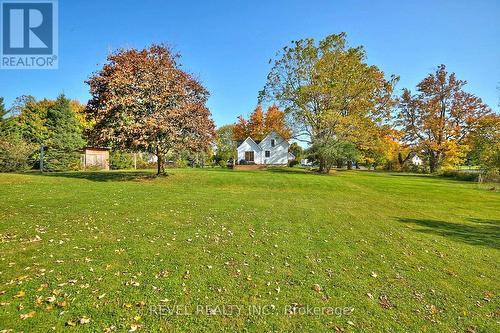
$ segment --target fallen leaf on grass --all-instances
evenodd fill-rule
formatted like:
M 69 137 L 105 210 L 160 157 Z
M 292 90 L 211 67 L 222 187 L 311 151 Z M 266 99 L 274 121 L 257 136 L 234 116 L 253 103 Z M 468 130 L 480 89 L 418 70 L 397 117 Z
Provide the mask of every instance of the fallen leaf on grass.
M 40 287 L 36 290 L 38 291 L 42 291 L 43 289 L 48 287 L 48 284 L 47 283 L 40 285 Z
M 320 285 L 318 284 L 314 284 L 312 287 L 313 290 L 319 293 L 322 290 Z
M 474 326 L 471 326 L 467 327 L 467 328 L 465 332 L 468 333 L 476 333 L 476 327 Z
M 426 305 L 428 313 L 433 316 L 439 313 L 439 311 L 436 306 L 431 304 L 431 305 Z
M 169 271 L 165 270 L 163 270 L 161 271 L 155 275 L 156 278 L 160 278 L 167 277 L 169 275 Z
M 20 291 L 15 295 L 14 294 L 13 298 L 21 298 L 25 296 L 26 295 L 25 291 L 22 290 Z
M 392 308 L 393 306 L 386 295 L 381 295 L 379 298 L 379 303 L 382 308 L 387 309 Z
M 134 324 L 130 326 L 129 332 L 134 332 L 141 326 L 139 325 Z
M 61 307 L 59 308 L 65 307 L 67 306 L 67 302 L 65 301 L 60 301 L 62 302 L 57 302 L 57 307 Z
M 76 326 L 76 322 L 72 321 L 73 320 L 69 320 L 66 322 L 66 326 L 68 326 L 72 327 Z
M 26 320 L 25 319 L 34 317 L 34 316 L 36 312 L 34 311 L 30 311 L 32 312 L 29 312 L 25 314 L 21 314 L 20 317 L 22 320 Z

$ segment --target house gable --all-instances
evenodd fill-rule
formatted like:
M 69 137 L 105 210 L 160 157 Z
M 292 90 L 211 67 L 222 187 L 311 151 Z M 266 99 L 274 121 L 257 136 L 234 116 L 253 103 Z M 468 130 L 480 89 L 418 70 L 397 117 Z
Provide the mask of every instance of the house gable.
M 256 141 L 249 137 L 248 137 L 238 145 L 237 150 L 238 154 L 238 158 L 237 162 L 239 163 L 243 160 L 247 161 L 248 152 L 253 152 L 254 160 L 254 164 L 273 165 L 286 165 L 288 162 L 288 154 L 289 142 L 274 131 L 270 131 L 261 141 Z

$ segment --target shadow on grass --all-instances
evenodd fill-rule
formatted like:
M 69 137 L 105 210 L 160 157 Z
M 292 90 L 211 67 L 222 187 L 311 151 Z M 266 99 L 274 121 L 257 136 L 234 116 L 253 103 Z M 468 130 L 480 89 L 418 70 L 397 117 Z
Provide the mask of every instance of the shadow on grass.
M 38 175 L 46 177 L 59 177 L 80 179 L 84 179 L 92 181 L 101 182 L 120 181 L 143 180 L 152 179 L 156 178 L 156 174 L 151 172 L 143 171 L 128 171 L 124 172 L 120 171 L 91 171 L 87 172 L 57 172 L 38 174 Z
M 299 168 L 281 167 L 269 167 L 266 169 L 263 170 L 266 171 L 274 173 L 293 174 L 303 174 L 301 175 L 308 174 L 315 174 L 315 173 L 309 170 Z
M 415 231 L 428 234 L 433 234 L 448 238 L 452 240 L 474 245 L 480 245 L 490 247 L 496 249 L 500 249 L 500 220 L 486 219 L 469 219 L 470 222 L 458 223 L 454 223 L 445 221 L 425 219 L 399 218 L 397 219 L 401 222 L 414 224 L 423 227 Z

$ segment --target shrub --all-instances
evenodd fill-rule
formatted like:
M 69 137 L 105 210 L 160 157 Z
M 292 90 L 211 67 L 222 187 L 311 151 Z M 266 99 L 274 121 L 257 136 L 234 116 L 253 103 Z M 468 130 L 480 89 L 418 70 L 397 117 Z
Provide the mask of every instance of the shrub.
M 58 146 L 54 147 L 47 147 L 44 156 L 44 170 L 49 171 L 58 171 L 77 170 L 81 170 L 81 156 L 80 152 L 76 151 L 67 150 Z
M 156 169 L 157 167 L 157 163 L 152 154 L 148 153 L 139 153 L 136 155 L 137 161 L 137 169 Z
M 293 167 L 300 164 L 301 163 L 297 160 L 295 159 L 290 161 L 289 162 L 289 167 Z
M 112 151 L 110 154 L 110 168 L 114 170 L 126 169 L 130 169 L 133 168 L 134 164 L 133 155 L 125 152 L 117 151 Z
M 36 150 L 38 148 L 34 145 L 26 142 L 17 136 L 13 135 L 14 136 L 2 137 L 0 139 L 0 172 L 4 172 L 23 171 L 30 168 L 30 158 Z
M 175 161 L 175 167 L 180 168 L 186 168 L 188 166 L 189 162 L 187 160 L 181 159 L 179 159 Z
M 227 166 L 227 162 L 224 160 L 220 160 L 218 163 L 219 166 L 223 168 L 226 168 Z
M 499 172 L 495 170 L 488 170 L 480 175 L 480 182 L 495 182 L 500 183 L 500 172 Z
M 443 171 L 440 175 L 444 177 L 458 179 L 456 180 L 468 181 L 477 182 L 479 178 L 480 173 L 478 172 L 468 172 L 453 170 L 445 170 L 447 171 Z

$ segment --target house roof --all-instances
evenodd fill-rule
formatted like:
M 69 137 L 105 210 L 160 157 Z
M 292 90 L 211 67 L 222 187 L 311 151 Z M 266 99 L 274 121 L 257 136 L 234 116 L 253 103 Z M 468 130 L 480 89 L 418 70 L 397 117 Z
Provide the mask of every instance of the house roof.
M 87 146 L 82 148 L 82 151 L 90 150 L 101 151 L 108 151 L 112 149 L 109 147 L 92 146 Z
M 262 140 L 255 140 L 250 137 L 250 136 L 245 139 L 246 140 L 241 141 L 237 141 L 237 147 L 238 147 L 244 142 L 249 139 L 251 140 L 259 146 L 260 146 L 260 143 L 266 139 L 270 134 L 274 133 L 280 137 L 282 139 L 286 141 L 280 134 L 275 131 L 274 130 L 267 133 Z
M 253 139 L 249 137 L 244 140 L 240 140 L 236 141 L 237 145 L 238 148 L 243 142 L 244 142 L 248 139 L 250 139 L 258 145 L 262 140 L 253 140 Z

